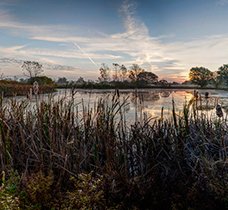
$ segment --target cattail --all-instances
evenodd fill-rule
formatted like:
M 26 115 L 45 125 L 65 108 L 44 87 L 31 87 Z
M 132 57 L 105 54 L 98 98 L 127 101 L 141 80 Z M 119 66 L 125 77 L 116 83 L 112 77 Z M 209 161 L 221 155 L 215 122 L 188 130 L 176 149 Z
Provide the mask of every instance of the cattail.
M 198 90 L 197 92 L 195 89 L 193 94 L 195 99 L 197 100 L 199 96 Z
M 223 117 L 223 113 L 222 108 L 220 104 L 217 104 L 216 109 L 216 115 L 219 117 Z

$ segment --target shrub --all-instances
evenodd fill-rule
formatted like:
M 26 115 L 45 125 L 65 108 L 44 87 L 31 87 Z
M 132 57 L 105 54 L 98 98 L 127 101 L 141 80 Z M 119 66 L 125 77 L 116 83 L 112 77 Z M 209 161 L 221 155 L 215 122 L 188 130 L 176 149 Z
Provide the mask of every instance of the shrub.
M 19 183 L 19 179 L 18 174 L 12 171 L 10 175 L 9 174 L 9 179 L 6 180 L 5 177 L 5 173 L 3 170 L 2 175 L 2 177 L 0 189 L 0 209 L 5 210 L 18 210 L 20 209 L 19 204 L 20 204 L 19 199 L 20 198 L 16 196 L 16 191 Z

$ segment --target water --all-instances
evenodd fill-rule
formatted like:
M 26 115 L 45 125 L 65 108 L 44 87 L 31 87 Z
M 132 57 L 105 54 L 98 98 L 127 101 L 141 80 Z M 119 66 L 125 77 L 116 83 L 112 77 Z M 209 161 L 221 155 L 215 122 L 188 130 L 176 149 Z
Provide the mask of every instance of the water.
M 172 115 L 172 100 L 176 101 L 175 102 L 175 109 L 177 114 L 181 112 L 185 103 L 187 103 L 192 99 L 194 90 L 184 90 L 158 89 L 140 89 L 136 90 L 120 90 L 120 98 L 122 101 L 127 98 L 128 105 L 125 108 L 125 113 L 128 121 L 141 120 L 145 117 L 159 118 L 161 115 L 161 110 L 163 106 L 164 112 L 164 117 L 168 117 Z M 200 110 L 214 117 L 216 116 L 215 106 L 218 103 L 222 105 L 225 116 L 226 117 L 228 110 L 228 91 L 218 90 L 198 90 L 199 93 L 202 97 L 202 104 L 197 104 L 202 106 L 200 107 L 204 110 Z M 77 91 L 74 96 L 75 104 L 77 104 L 79 111 L 82 111 L 82 103 L 87 107 L 93 108 L 100 98 L 111 98 L 115 90 L 87 90 L 83 89 Z M 54 95 L 54 100 L 63 98 L 66 100 L 71 100 L 71 90 L 59 89 Z M 207 101 L 207 110 L 205 110 L 205 92 L 209 92 L 209 98 Z M 44 100 L 48 100 L 48 95 L 44 95 L 40 97 Z M 17 97 L 16 100 L 24 100 L 26 97 Z M 34 99 L 30 102 L 31 106 L 35 104 L 35 100 Z M 4 101 L 7 103 L 7 100 Z
M 189 102 L 192 99 L 194 90 L 182 90 L 160 89 L 140 89 L 136 90 L 120 90 L 120 96 L 121 100 L 128 98 L 129 105 L 125 108 L 128 121 L 141 120 L 145 117 L 159 118 L 161 115 L 161 110 L 163 106 L 164 111 L 163 113 L 166 118 L 172 115 L 172 100 L 174 100 L 175 104 L 176 113 L 180 113 L 183 109 L 184 104 Z M 83 99 L 83 103 L 87 106 L 93 107 L 94 103 L 96 103 L 99 98 L 103 98 L 114 95 L 115 90 L 87 90 L 83 89 L 76 92 L 75 97 L 75 102 L 80 104 Z M 209 97 L 208 102 L 210 109 L 204 112 L 211 115 L 215 117 L 215 106 L 217 102 L 221 104 L 225 107 L 228 107 L 228 92 L 221 90 L 198 90 L 199 93 L 202 97 L 203 105 L 205 105 L 205 100 L 203 100 L 206 91 L 209 93 Z M 58 90 L 56 97 L 60 97 L 66 96 L 70 97 L 70 91 L 62 90 Z M 136 110 L 138 114 L 136 116 Z

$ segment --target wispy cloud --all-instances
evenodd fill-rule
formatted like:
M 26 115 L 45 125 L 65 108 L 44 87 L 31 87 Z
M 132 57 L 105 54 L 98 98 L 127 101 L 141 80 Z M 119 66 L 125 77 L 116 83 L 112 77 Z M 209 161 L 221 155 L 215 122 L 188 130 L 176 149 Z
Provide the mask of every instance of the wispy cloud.
M 214 71 L 218 69 L 219 66 L 225 63 L 227 63 L 228 51 L 224 46 L 227 46 L 228 42 L 228 35 L 219 35 L 217 36 L 213 36 L 205 37 L 187 42 L 179 42 L 173 43 L 167 46 L 167 48 L 166 48 L 168 52 L 172 53 L 172 55 L 178 58 L 181 63 L 183 63 L 186 68 L 186 72 L 187 71 L 193 66 L 204 66 L 209 68 Z
M 1 7 L 1 3 L 0 5 L 0 29 L 3 29 L 7 30 L 13 34 L 14 34 L 27 37 L 27 38 L 31 36 L 45 36 L 49 34 L 58 34 L 62 36 L 62 37 L 67 36 L 75 31 L 79 29 L 79 28 L 74 25 L 63 25 L 59 24 L 51 25 L 52 24 L 41 25 L 25 23 L 18 20 L 18 17 L 17 17 L 13 14 L 11 10 Z
M 40 61 L 40 62 L 43 66 L 45 69 L 52 70 L 65 70 L 72 71 L 76 68 L 75 67 L 63 65 L 60 65 L 53 62 L 51 62 L 48 60 L 44 60 Z M 0 58 L 0 62 L 1 64 L 5 64 L 6 66 L 9 65 L 16 65 L 20 67 L 21 67 L 22 63 L 23 65 L 24 60 L 20 60 L 12 58 Z
M 38 57 L 43 57 L 45 58 L 46 56 L 59 58 L 63 58 L 68 59 L 68 58 L 75 59 L 84 59 L 86 60 L 90 58 L 92 63 L 96 65 L 97 68 L 97 64 L 94 61 L 92 62 L 92 58 L 101 60 L 104 59 L 109 59 L 113 60 L 122 58 L 121 57 L 121 56 L 109 54 L 101 53 L 103 54 L 95 53 L 85 53 L 83 50 L 83 54 L 81 48 L 77 52 L 74 48 L 65 50 L 57 49 L 41 48 L 43 49 L 37 48 L 29 48 L 24 45 L 20 46 L 15 46 L 3 48 L 0 47 L 0 54 L 10 57 L 22 58 L 25 59 L 29 60 L 30 59 L 34 59 Z
M 145 24 L 141 21 L 135 18 L 136 10 L 136 4 L 127 0 L 123 2 L 121 7 L 120 12 L 123 18 L 123 22 L 125 29 L 125 31 L 121 33 L 108 35 L 104 35 L 91 38 L 87 37 L 75 36 L 61 37 L 63 36 L 35 36 L 31 37 L 32 39 L 39 40 L 54 42 L 72 42 L 81 44 L 92 60 L 97 58 L 99 54 L 105 61 L 107 57 L 101 52 L 108 51 L 114 54 L 124 54 L 129 59 L 112 55 L 116 60 L 116 62 L 120 62 L 125 64 L 136 63 L 146 66 L 150 70 L 156 71 L 158 73 L 164 69 L 161 68 L 167 68 L 177 62 L 176 59 L 166 55 L 164 47 L 161 42 L 159 38 L 150 36 L 149 31 Z M 178 70 L 182 72 L 182 69 Z M 160 65 L 159 67 L 158 62 Z
M 42 59 L 39 61 L 42 65 L 46 75 L 56 77 L 57 74 L 58 76 L 58 72 L 61 72 L 62 75 L 65 71 L 68 75 L 75 75 L 75 73 L 79 73 L 81 71 L 80 68 L 76 67 L 69 66 L 65 65 L 61 65 L 49 60 L 50 59 L 46 59 L 44 60 Z M 13 58 L 0 58 L 0 62 L 1 66 L 0 70 L 4 72 L 5 74 L 5 76 L 13 76 L 17 75 L 18 76 L 22 76 L 22 74 L 21 67 L 24 61 L 24 60 L 17 59 Z M 18 70 L 15 74 L 15 67 Z
M 98 75 L 98 69 L 97 65 L 102 62 L 112 63 L 117 62 L 127 65 L 138 63 L 148 70 L 157 73 L 161 78 L 170 79 L 183 80 L 187 77 L 189 69 L 193 66 L 204 66 L 214 70 L 224 63 L 225 63 L 228 56 L 228 51 L 225 47 L 228 43 L 228 35 L 222 35 L 206 37 L 201 37 L 197 39 L 170 43 L 164 43 L 163 40 L 164 35 L 157 37 L 153 36 L 148 28 L 143 21 L 138 18 L 137 13 L 137 4 L 130 0 L 124 0 L 122 5 L 119 11 L 123 19 L 122 23 L 124 27 L 124 31 L 112 34 L 96 33 L 96 36 L 83 36 L 77 34 L 77 27 L 62 25 L 43 25 L 39 26 L 19 22 L 8 10 L 0 10 L 0 28 L 4 28 L 13 33 L 25 34 L 23 35 L 32 41 L 37 40 L 45 42 L 57 43 L 55 49 L 51 48 L 42 48 L 23 45 L 8 47 L 4 48 L 0 48 L 0 55 L 2 55 L 24 59 L 35 59 L 54 64 L 58 60 L 65 59 L 65 62 L 74 59 L 78 59 L 90 65 L 90 73 L 95 79 Z M 216 0 L 222 5 L 228 4 L 228 0 Z M 72 43 L 76 43 L 75 47 Z
M 96 60 L 101 59 L 105 62 L 109 60 L 126 64 L 138 63 L 138 64 L 143 65 L 150 70 L 154 71 L 159 74 L 166 68 L 172 67 L 179 61 L 167 55 L 165 51 L 165 47 L 161 42 L 159 38 L 150 36 L 149 31 L 145 24 L 135 17 L 137 5 L 133 2 L 128 0 L 125 0 L 120 8 L 120 12 L 123 18 L 123 24 L 125 28 L 125 32 L 108 35 L 103 34 L 92 38 L 83 36 L 77 36 L 65 34 L 67 32 L 69 33 L 65 26 L 35 26 L 18 22 L 9 12 L 0 12 L 0 28 L 7 28 L 11 30 L 16 34 L 19 30 L 27 34 L 31 39 L 51 42 L 66 43 L 77 43 L 77 47 L 80 51 L 75 51 L 75 49 L 66 50 L 36 49 L 37 48 L 29 49 L 24 46 L 1 49 L 4 53 L 20 57 L 25 57 L 26 55 L 43 57 L 48 56 L 55 57 L 84 59 L 88 58 L 97 68 Z M 58 36 L 50 36 L 50 34 L 58 34 Z M 178 65 L 177 66 L 175 73 L 178 72 Z M 125 55 L 125 58 L 122 56 L 117 55 Z M 103 52 L 110 52 L 108 54 Z M 83 46 L 83 51 L 81 47 L 81 46 Z M 182 72 L 181 68 L 179 72 Z

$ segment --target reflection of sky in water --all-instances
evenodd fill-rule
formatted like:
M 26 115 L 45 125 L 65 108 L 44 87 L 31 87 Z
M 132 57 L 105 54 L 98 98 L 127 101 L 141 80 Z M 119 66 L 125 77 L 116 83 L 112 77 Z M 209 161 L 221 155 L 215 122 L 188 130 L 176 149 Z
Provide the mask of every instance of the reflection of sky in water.
M 149 89 L 151 90 L 146 89 L 142 89 L 137 91 L 133 90 L 120 90 L 120 96 L 121 100 L 128 97 L 129 106 L 126 110 L 126 116 L 129 122 L 135 119 L 136 115 L 135 114 L 137 109 L 137 120 L 143 119 L 146 114 L 147 117 L 158 118 L 161 116 L 161 112 L 162 106 L 164 109 L 163 113 L 166 117 L 171 115 L 172 111 L 172 99 L 174 99 L 176 112 L 180 113 L 183 109 L 185 102 L 189 102 L 193 95 L 193 90 L 179 90 Z M 86 90 L 82 90 L 77 92 L 75 96 L 75 101 L 79 102 L 83 101 L 85 105 L 90 104 L 90 108 L 96 101 L 97 103 L 98 98 L 104 98 L 109 96 L 110 100 L 113 92 L 115 91 L 109 90 L 92 90 L 90 91 Z M 228 92 L 220 90 L 200 90 L 199 93 L 204 98 L 205 92 L 209 92 L 209 96 L 211 97 L 211 103 L 215 101 L 218 97 L 219 103 L 228 106 Z M 215 110 L 208 111 L 203 111 L 203 113 L 211 115 L 215 115 Z M 61 94 L 61 91 L 58 93 Z
M 177 113 L 182 112 L 185 102 L 189 102 L 193 95 L 193 90 L 179 90 L 149 89 L 141 89 L 136 92 L 135 90 L 120 90 L 120 98 L 122 102 L 124 98 L 130 97 L 128 98 L 129 106 L 125 106 L 125 112 L 127 121 L 134 121 L 136 117 L 135 113 L 137 112 L 137 119 L 140 120 L 145 116 L 155 118 L 161 116 L 161 110 L 163 106 L 164 110 L 163 114 L 165 117 L 170 116 L 172 112 L 172 98 L 175 102 L 175 108 Z M 107 97 L 111 100 L 114 90 L 78 90 L 74 97 L 76 105 L 77 103 L 79 112 L 82 111 L 82 100 L 86 108 L 87 107 L 94 108 L 94 104 L 98 102 L 98 99 Z M 209 92 L 210 99 L 210 103 L 213 104 L 218 99 L 221 104 L 228 107 L 228 92 L 220 90 L 198 90 L 203 99 L 206 91 Z M 70 90 L 58 90 L 58 92 L 54 94 L 54 100 L 60 99 L 64 97 L 66 101 L 71 99 Z M 204 111 L 205 114 L 210 115 L 215 115 L 215 110 L 213 109 L 208 112 Z M 40 97 L 44 100 L 48 100 L 48 95 L 44 95 Z M 23 97 L 17 97 L 18 100 L 26 99 Z M 32 100 L 31 107 L 35 104 L 35 100 Z
M 144 110 L 150 114 L 152 116 L 156 116 L 156 117 L 161 115 L 161 109 L 163 106 L 164 110 L 164 116 L 166 116 L 170 114 L 172 109 L 172 99 L 174 99 L 176 111 L 182 111 L 185 101 L 189 101 L 192 97 L 192 93 L 188 93 L 185 91 L 170 91 L 170 94 L 168 95 L 163 95 L 163 91 L 162 90 L 159 94 L 159 98 L 157 101 L 151 102 L 153 103 L 148 102 L 147 105 Z

